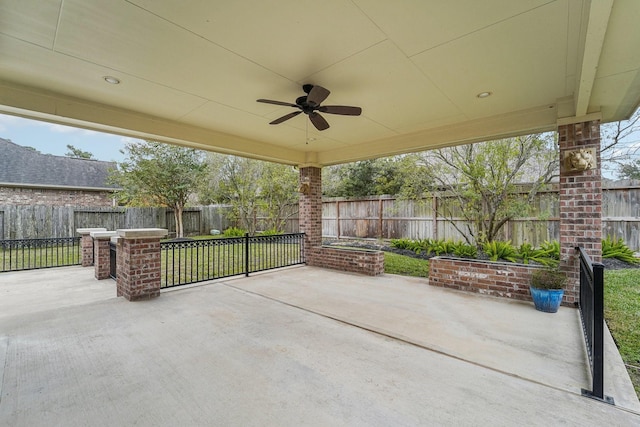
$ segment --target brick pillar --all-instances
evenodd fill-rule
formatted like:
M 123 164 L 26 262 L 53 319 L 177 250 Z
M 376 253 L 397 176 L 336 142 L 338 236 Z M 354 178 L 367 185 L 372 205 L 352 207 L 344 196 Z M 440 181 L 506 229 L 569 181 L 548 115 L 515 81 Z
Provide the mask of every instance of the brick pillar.
M 94 265 L 93 240 L 90 233 L 96 231 L 106 231 L 106 228 L 79 228 L 75 231 L 81 236 L 80 244 L 82 253 L 82 257 L 81 264 L 84 267 L 88 267 Z
M 311 249 L 322 245 L 322 191 L 321 168 L 317 167 L 304 167 L 300 169 L 300 188 L 301 192 L 299 202 L 299 224 L 300 232 L 305 232 L 305 253 L 308 262 L 315 252 Z
M 117 296 L 122 296 L 131 301 L 151 299 L 160 295 L 161 275 L 161 263 L 160 240 L 168 234 L 168 230 L 155 228 L 148 229 L 134 229 L 118 230 L 117 255 Z
M 561 164 L 560 171 L 560 190 L 559 194 L 560 208 L 560 229 L 561 269 L 567 273 L 569 281 L 565 291 L 564 303 L 571 305 L 577 304 L 579 297 L 579 259 L 574 248 L 578 246 L 582 246 L 594 262 L 601 262 L 602 218 L 602 201 L 600 157 L 600 120 L 594 120 L 578 123 L 565 124 L 558 126 L 560 157 Z M 570 153 L 582 149 L 588 151 L 595 156 L 595 162 L 590 169 L 583 170 L 574 167 L 566 160 Z
M 110 277 L 110 239 L 118 234 L 114 231 L 95 231 L 90 233 L 94 243 L 94 275 L 97 280 L 102 280 Z

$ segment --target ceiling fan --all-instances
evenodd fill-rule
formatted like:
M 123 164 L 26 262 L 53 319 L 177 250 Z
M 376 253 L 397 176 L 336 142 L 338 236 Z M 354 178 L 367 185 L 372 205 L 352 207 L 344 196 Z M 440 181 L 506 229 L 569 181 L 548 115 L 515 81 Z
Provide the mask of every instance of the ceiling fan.
M 258 99 L 257 102 L 293 107 L 300 110 L 285 115 L 269 123 L 273 125 L 279 124 L 300 114 L 305 113 L 316 128 L 320 131 L 326 130 L 330 127 L 328 123 L 318 112 L 341 115 L 358 116 L 362 111 L 361 107 L 334 105 L 328 105 L 324 106 L 320 104 L 329 96 L 330 91 L 318 85 L 306 84 L 302 88 L 307 95 L 298 97 L 294 104 L 286 102 L 264 99 Z

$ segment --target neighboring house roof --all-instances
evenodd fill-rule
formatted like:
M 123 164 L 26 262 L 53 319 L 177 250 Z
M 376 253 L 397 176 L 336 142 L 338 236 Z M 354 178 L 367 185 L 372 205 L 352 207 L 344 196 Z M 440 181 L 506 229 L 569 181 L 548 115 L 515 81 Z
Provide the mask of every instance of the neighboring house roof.
M 117 187 L 106 182 L 110 170 L 116 167 L 116 163 L 94 160 L 73 158 L 40 153 L 32 149 L 18 145 L 8 140 L 0 138 L 0 186 L 13 186 L 80 189 L 103 190 L 112 190 Z

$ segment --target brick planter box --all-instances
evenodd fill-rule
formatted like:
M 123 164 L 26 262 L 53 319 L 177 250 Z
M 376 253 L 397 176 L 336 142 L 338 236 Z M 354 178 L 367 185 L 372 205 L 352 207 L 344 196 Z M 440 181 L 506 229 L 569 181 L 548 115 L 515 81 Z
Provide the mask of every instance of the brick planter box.
M 478 293 L 492 296 L 508 298 L 526 301 L 532 301 L 529 289 L 530 280 L 533 272 L 542 267 L 522 264 L 503 262 L 497 262 L 449 257 L 435 257 L 430 259 L 429 270 L 429 285 Z M 565 290 L 562 305 L 573 306 L 571 297 Z
M 307 255 L 307 264 L 314 266 L 375 276 L 384 273 L 384 254 L 382 251 L 364 250 L 358 250 L 320 246 L 318 247 L 313 247 Z

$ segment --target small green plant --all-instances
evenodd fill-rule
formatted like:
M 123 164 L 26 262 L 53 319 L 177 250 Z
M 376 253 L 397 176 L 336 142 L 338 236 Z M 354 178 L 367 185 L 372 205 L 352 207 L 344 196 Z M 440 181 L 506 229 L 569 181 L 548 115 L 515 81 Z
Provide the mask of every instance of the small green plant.
M 408 239 L 403 238 L 401 239 L 393 239 L 390 241 L 391 247 L 398 249 L 405 250 L 409 250 L 410 247 L 413 241 L 414 240 Z
M 537 250 L 529 243 L 527 242 L 523 243 L 522 243 L 518 249 L 518 255 L 521 259 L 524 264 L 527 264 L 535 258 Z
M 531 286 L 540 289 L 562 289 L 565 285 L 567 281 L 567 278 L 565 273 L 555 269 L 546 268 L 534 271 L 531 278 Z
M 467 244 L 463 242 L 458 242 L 453 245 L 453 249 L 452 253 L 456 256 L 460 257 L 473 258 L 477 257 L 477 246 Z
M 434 240 L 436 241 L 431 241 L 430 250 L 433 253 L 438 256 L 449 253 L 453 253 L 455 247 L 455 243 L 451 240 Z
M 504 241 L 492 241 L 490 242 L 486 242 L 483 246 L 483 250 L 489 257 L 491 261 L 497 261 L 500 259 L 512 262 L 518 262 L 518 253 L 513 244 L 512 246 L 511 241 L 502 242 Z
M 549 267 L 554 267 L 558 265 L 558 262 L 554 255 L 555 248 L 553 248 L 551 252 L 551 256 L 549 256 L 549 252 L 541 248 L 535 248 L 527 242 L 524 242 L 518 249 L 518 256 L 522 261 L 522 263 L 527 264 L 531 262 L 537 263 Z
M 559 241 L 545 241 L 541 244 L 540 248 L 543 252 L 546 257 L 559 261 L 560 259 L 560 245 Z
M 636 264 L 640 262 L 640 260 L 634 256 L 633 251 L 624 243 L 623 239 L 609 236 L 607 236 L 602 242 L 602 258 L 614 258 L 619 260 L 625 262 L 632 264 Z
M 243 237 L 246 233 L 246 231 L 242 229 L 235 227 L 231 227 L 225 230 L 224 229 L 223 235 L 226 237 Z

